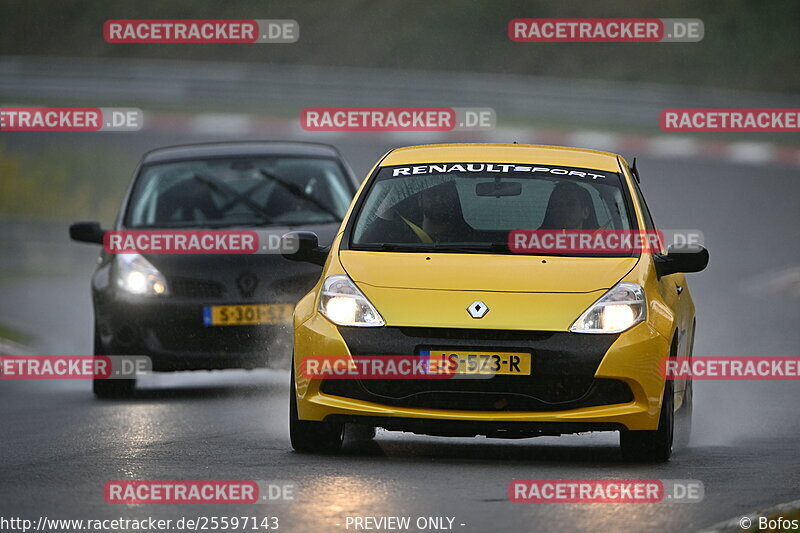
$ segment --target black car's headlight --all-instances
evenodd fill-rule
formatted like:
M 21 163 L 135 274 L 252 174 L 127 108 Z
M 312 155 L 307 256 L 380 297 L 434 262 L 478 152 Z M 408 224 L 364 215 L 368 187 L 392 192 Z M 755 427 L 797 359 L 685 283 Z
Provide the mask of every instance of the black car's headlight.
M 149 261 L 139 254 L 119 254 L 117 257 L 117 286 L 121 289 L 131 294 L 155 296 L 168 294 L 166 279 Z

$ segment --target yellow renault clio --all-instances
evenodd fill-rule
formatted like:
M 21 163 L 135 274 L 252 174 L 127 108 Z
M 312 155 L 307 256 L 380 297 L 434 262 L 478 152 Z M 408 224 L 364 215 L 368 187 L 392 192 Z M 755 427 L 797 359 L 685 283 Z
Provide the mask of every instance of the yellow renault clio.
M 285 236 L 297 240 L 288 259 L 324 265 L 322 276 L 312 291 L 299 301 L 294 314 L 294 353 L 290 402 L 290 436 L 294 449 L 305 452 L 334 452 L 340 450 L 345 433 L 366 439 L 375 435 L 375 428 L 444 436 L 528 437 L 594 431 L 619 431 L 622 456 L 636 460 L 667 461 L 672 453 L 673 435 L 687 437 L 692 401 L 691 382 L 666 379 L 662 367 L 669 357 L 691 357 L 696 312 L 683 273 L 702 271 L 708 263 L 708 252 L 700 246 L 647 249 L 518 250 L 510 237 L 517 232 L 557 231 L 612 232 L 656 231 L 638 185 L 638 171 L 616 154 L 583 149 L 515 144 L 445 144 L 398 148 L 383 156 L 362 184 L 330 248 L 320 248 L 314 233 L 300 232 Z M 307 373 L 303 362 L 320 357 L 346 358 L 407 356 L 431 359 L 435 355 L 453 361 L 453 379 L 367 378 L 328 379 Z

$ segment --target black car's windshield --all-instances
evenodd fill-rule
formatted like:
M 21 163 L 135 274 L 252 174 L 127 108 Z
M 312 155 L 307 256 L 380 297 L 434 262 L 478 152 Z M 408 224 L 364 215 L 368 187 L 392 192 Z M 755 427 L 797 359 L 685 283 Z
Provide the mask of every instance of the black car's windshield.
M 177 228 L 294 225 L 335 222 L 340 221 L 346 212 L 352 195 L 340 165 L 336 160 L 290 157 L 248 158 L 240 157 L 185 161 L 149 165 L 144 167 L 135 186 L 126 220 L 126 226 L 130 228 Z
M 392 251 L 441 251 L 497 253 L 508 252 L 509 233 L 518 230 L 631 230 L 632 226 L 619 174 L 575 168 L 525 164 L 443 163 L 437 164 L 381 168 L 359 212 L 352 231 L 351 245 L 353 249 Z

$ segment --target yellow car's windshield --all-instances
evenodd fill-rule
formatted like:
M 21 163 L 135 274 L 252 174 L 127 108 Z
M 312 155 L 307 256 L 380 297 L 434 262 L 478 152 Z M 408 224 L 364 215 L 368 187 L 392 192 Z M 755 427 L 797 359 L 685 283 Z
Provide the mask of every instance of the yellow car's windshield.
M 566 167 L 540 166 L 528 164 L 449 163 L 382 168 L 367 191 L 353 227 L 351 244 L 354 249 L 414 250 L 445 249 L 503 252 L 511 231 L 527 230 L 630 230 L 634 227 L 619 175 L 614 173 Z

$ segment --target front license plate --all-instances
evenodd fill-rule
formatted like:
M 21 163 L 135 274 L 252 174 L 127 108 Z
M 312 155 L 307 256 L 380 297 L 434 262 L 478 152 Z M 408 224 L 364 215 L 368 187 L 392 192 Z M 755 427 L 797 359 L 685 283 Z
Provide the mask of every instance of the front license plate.
M 203 310 L 203 321 L 206 326 L 257 325 L 262 324 L 282 324 L 291 322 L 294 306 L 290 304 L 266 304 L 262 305 L 227 305 L 205 306 Z
M 421 352 L 420 355 L 429 355 L 431 362 L 431 370 L 435 371 L 459 374 L 504 375 L 531 375 L 531 353 L 503 352 L 467 351 L 447 350 L 430 350 Z

